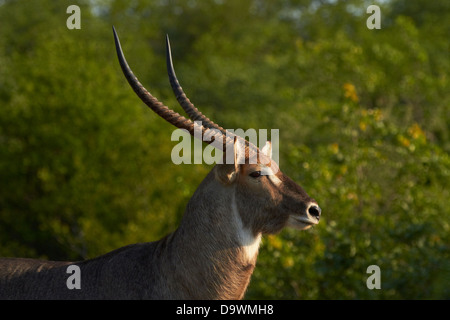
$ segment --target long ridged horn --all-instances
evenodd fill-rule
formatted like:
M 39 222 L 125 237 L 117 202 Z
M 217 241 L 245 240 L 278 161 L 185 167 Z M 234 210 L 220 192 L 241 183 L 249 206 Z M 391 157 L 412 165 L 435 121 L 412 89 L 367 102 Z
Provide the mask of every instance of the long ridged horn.
M 139 81 L 130 68 L 124 56 L 119 38 L 113 26 L 113 31 L 118 59 L 123 72 L 127 80 L 134 91 L 145 104 L 156 113 L 165 120 L 178 128 L 187 130 L 191 135 L 195 137 L 194 133 L 194 129 L 197 125 L 192 120 L 188 119 L 167 107 L 152 95 Z M 196 109 L 195 110 L 204 117 L 202 118 L 197 118 L 202 124 L 201 128 L 202 132 L 203 141 L 211 145 L 215 140 L 213 139 L 204 139 L 204 137 L 209 137 L 216 133 L 221 133 L 224 152 L 235 143 L 235 139 L 238 139 L 245 143 L 247 155 L 256 154 L 258 153 L 258 148 L 244 139 L 223 129 L 204 116 Z M 204 127 L 203 122 L 205 118 L 205 123 L 215 124 L 212 127 Z
M 170 83 L 174 94 L 178 102 L 188 115 L 193 121 L 201 121 L 203 125 L 209 128 L 213 128 L 218 130 L 224 134 L 228 131 L 224 129 L 215 123 L 200 112 L 192 103 L 187 97 L 182 88 L 177 78 L 173 65 L 170 42 L 168 34 L 166 36 L 166 61 L 168 74 Z
M 219 130 L 224 135 L 231 136 L 242 141 L 244 145 L 248 147 L 255 152 L 258 152 L 259 149 L 248 141 L 232 133 L 215 123 L 204 115 L 193 104 L 186 95 L 183 90 L 177 78 L 173 65 L 170 42 L 168 34 L 166 36 L 166 62 L 169 79 L 173 92 L 177 100 L 181 106 L 188 115 L 191 120 L 196 121 L 201 121 L 203 125 L 209 128 Z
M 163 104 L 146 90 L 133 73 L 124 57 L 119 38 L 113 26 L 113 31 L 118 59 L 123 72 L 127 80 L 134 91 L 143 102 L 151 109 L 161 117 L 173 125 L 181 129 L 186 129 L 190 134 L 194 136 L 194 130 L 195 124 L 190 120 L 172 110 Z M 209 128 L 202 126 L 202 134 L 207 136 Z M 207 143 L 211 143 L 214 141 L 204 141 Z
M 139 81 L 130 68 L 124 56 L 119 39 L 114 27 L 113 26 L 113 31 L 114 35 L 116 50 L 120 65 L 125 76 L 130 85 L 135 92 L 142 101 L 156 113 L 164 119 L 179 128 L 186 129 L 190 132 L 191 128 L 193 131 L 193 125 L 192 121 L 182 116 L 170 109 L 159 101 L 148 92 Z

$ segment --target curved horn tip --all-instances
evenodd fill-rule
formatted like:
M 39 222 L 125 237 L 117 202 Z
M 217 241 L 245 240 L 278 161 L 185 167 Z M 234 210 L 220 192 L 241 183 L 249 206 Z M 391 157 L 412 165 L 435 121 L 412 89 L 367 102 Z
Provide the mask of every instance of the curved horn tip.
M 115 28 L 113 24 L 112 27 L 113 33 L 116 37 L 117 35 L 117 33 Z
M 114 37 L 116 44 L 116 48 L 118 44 L 119 48 L 120 47 L 120 43 L 118 35 L 114 26 L 113 24 L 112 28 Z
M 166 34 L 166 60 L 167 70 L 170 78 L 172 77 L 176 77 L 175 72 L 173 65 L 171 49 L 169 38 L 168 34 Z
M 166 34 L 166 55 L 171 58 L 171 47 L 170 43 L 169 36 L 170 35 Z
M 166 48 L 170 53 L 171 49 L 169 37 L 168 33 L 167 35 L 166 33 Z

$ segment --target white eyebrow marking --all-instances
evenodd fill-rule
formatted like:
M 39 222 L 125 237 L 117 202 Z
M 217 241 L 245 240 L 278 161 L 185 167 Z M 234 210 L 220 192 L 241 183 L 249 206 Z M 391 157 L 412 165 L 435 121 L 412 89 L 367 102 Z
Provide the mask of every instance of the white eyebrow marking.
M 282 182 L 273 172 L 271 168 L 267 167 L 261 167 L 261 175 L 266 175 L 272 182 L 273 183 L 277 186 L 279 186 Z
M 282 182 L 279 178 L 274 175 L 269 175 L 268 178 L 277 186 L 279 186 Z

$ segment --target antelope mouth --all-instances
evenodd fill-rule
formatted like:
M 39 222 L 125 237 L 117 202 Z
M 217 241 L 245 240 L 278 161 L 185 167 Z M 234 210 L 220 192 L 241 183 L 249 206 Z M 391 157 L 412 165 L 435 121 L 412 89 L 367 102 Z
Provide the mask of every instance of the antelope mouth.
M 294 216 L 290 215 L 288 220 L 287 222 L 287 226 L 292 227 L 296 229 L 304 230 L 308 229 L 313 226 L 318 224 L 319 220 L 317 219 L 304 217 Z

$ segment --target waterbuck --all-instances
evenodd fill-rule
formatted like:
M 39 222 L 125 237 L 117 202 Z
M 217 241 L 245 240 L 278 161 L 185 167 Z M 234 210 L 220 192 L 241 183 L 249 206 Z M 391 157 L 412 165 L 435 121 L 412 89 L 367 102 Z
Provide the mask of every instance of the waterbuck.
M 321 210 L 316 202 L 298 185 L 280 171 L 277 164 L 272 160 L 270 143 L 260 150 L 253 144 L 220 127 L 202 114 L 187 98 L 178 82 L 173 68 L 169 42 L 167 37 L 167 65 L 171 85 L 178 101 L 191 119 L 187 119 L 162 104 L 141 85 L 127 64 L 116 32 L 113 27 L 116 49 L 121 68 L 130 85 L 142 101 L 156 113 L 170 123 L 193 134 L 195 129 L 200 129 L 206 142 L 224 151 L 227 160 L 222 164 L 216 164 L 197 189 L 188 203 L 182 220 L 177 230 L 156 242 L 132 244 L 93 259 L 76 262 L 62 262 L 15 258 L 0 258 L 0 299 L 239 299 L 243 298 L 255 266 L 262 235 L 279 233 L 286 226 L 304 230 L 319 222 Z M 79 288 L 69 286 L 68 279 L 72 275 L 71 268 L 78 268 Z

